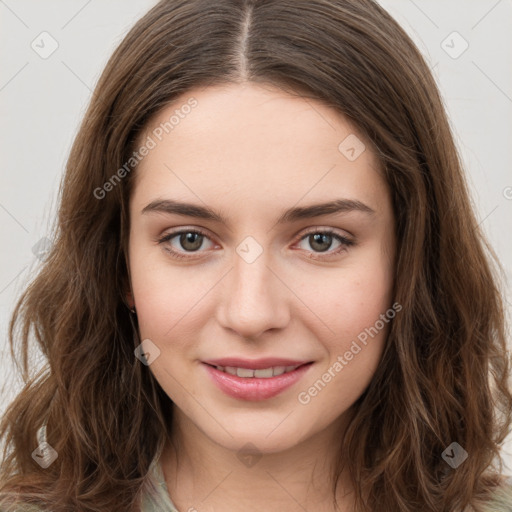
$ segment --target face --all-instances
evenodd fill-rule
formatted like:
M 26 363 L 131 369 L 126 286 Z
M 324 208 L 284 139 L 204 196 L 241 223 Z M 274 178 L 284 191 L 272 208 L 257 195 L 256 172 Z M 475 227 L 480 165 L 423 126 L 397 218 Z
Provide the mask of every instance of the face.
M 194 431 L 229 449 L 236 450 L 250 442 L 262 452 L 285 450 L 340 424 L 349 409 L 367 387 L 379 363 L 391 319 L 395 244 L 393 215 L 389 191 L 379 171 L 377 159 L 346 119 L 322 103 L 294 96 L 268 86 L 245 84 L 190 90 L 151 120 L 138 142 L 149 149 L 137 168 L 130 206 L 129 271 L 141 335 L 151 371 L 173 403 L 175 417 L 193 426 Z

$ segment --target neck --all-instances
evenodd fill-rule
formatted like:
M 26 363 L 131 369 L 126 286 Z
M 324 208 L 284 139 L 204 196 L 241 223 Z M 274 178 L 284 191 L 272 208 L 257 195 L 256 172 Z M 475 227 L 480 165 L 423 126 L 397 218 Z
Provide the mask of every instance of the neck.
M 309 510 L 320 512 L 351 512 L 353 508 L 353 493 L 346 472 L 341 474 L 337 495 L 338 507 L 335 506 L 332 485 L 332 472 L 339 453 L 339 447 L 343 430 L 343 421 L 334 422 L 328 429 L 320 432 L 287 450 L 271 453 L 247 453 L 235 452 L 215 442 L 198 429 L 187 417 L 175 409 L 171 435 L 172 443 L 167 444 L 162 454 L 161 464 L 170 497 L 179 510 L 211 510 L 226 512 L 238 512 L 242 510 L 264 510 L 268 512 L 291 512 Z

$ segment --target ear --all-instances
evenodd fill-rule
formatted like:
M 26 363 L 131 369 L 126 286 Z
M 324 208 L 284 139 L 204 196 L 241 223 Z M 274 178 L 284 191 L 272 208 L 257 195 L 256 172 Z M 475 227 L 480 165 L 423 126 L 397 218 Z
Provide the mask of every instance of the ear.
M 124 301 L 129 309 L 134 309 L 135 305 L 132 288 L 131 281 L 131 277 L 128 264 L 128 261 L 126 261 L 126 267 L 127 275 L 122 279 L 123 283 L 122 287 L 124 291 L 123 292 Z
M 125 293 L 125 301 L 129 309 L 134 309 L 135 303 L 134 304 L 133 292 L 130 290 Z

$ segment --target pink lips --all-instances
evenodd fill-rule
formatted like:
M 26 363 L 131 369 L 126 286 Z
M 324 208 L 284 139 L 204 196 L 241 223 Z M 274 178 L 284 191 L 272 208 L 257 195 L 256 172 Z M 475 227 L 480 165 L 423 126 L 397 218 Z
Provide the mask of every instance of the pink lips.
M 264 358 L 253 360 L 231 357 L 227 358 L 215 359 L 203 361 L 205 363 L 215 366 L 228 366 L 241 368 L 262 369 L 278 366 L 299 366 L 311 362 L 306 360 L 295 360 L 280 358 Z
M 312 362 L 296 361 L 292 360 L 271 358 L 254 361 L 250 361 L 232 358 L 225 358 L 202 363 L 211 378 L 218 388 L 228 395 L 235 398 L 252 401 L 257 401 L 267 399 L 276 396 L 300 380 L 313 364 Z M 245 378 L 232 375 L 216 369 L 211 364 L 218 366 L 231 366 L 242 368 L 262 369 L 277 366 L 300 366 L 294 370 L 280 375 L 268 378 L 263 378 L 251 377 Z

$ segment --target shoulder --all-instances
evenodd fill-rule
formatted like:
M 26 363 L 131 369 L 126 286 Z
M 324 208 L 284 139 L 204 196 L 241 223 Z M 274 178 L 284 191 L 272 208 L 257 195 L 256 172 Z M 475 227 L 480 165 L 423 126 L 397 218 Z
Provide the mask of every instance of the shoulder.
M 491 501 L 486 504 L 483 509 L 486 512 L 512 512 L 512 476 L 503 476 L 500 486 L 494 490 Z
M 169 496 L 167 487 L 164 480 L 162 469 L 158 461 L 154 461 L 150 470 L 143 500 L 142 512 L 178 512 Z M 491 500 L 482 507 L 482 512 L 512 512 L 512 476 L 502 476 L 501 483 L 493 492 Z
M 0 505 L 0 512 L 45 512 L 44 510 L 34 505 L 26 503 L 17 503 L 12 505 Z
M 162 470 L 157 460 L 152 465 L 148 475 L 142 499 L 142 512 L 164 511 L 167 512 L 178 512 L 171 500 L 164 481 Z M 512 512 L 512 476 L 503 476 L 500 486 L 494 490 L 492 498 L 483 508 L 483 512 Z M 18 504 L 13 508 L 6 508 L 0 507 L 0 512 L 44 512 L 43 510 L 33 505 L 25 504 L 22 505 Z
M 141 512 L 178 512 L 169 495 L 159 460 L 155 459 L 152 464 L 144 482 L 141 495 Z M 48 508 L 41 508 L 35 505 L 24 502 L 18 500 L 14 503 L 6 504 L 0 495 L 0 512 L 48 512 Z
M 178 512 L 170 497 L 163 473 L 160 461 L 160 457 L 155 457 L 152 463 L 143 487 L 142 502 L 141 512 Z

